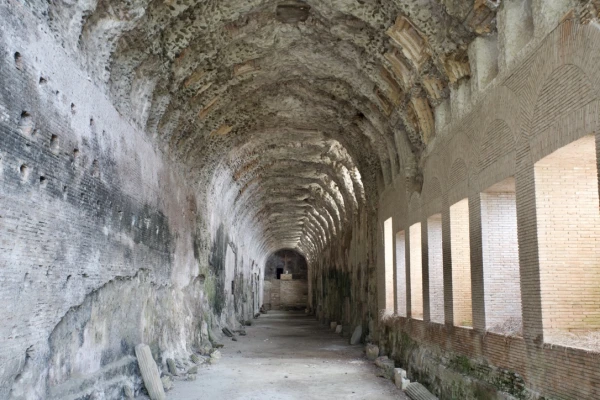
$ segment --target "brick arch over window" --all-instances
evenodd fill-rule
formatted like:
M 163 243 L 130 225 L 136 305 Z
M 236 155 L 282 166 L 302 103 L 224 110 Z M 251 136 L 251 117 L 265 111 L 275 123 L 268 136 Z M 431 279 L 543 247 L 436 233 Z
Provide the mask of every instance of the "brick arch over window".
M 530 132 L 530 141 L 534 154 L 534 161 L 541 158 L 579 138 L 596 131 L 598 110 L 597 94 L 587 76 L 580 67 L 570 64 L 566 64 L 555 69 L 547 78 L 541 88 L 534 109 Z
M 515 148 L 515 140 L 514 135 L 508 124 L 504 120 L 496 119 L 490 123 L 490 124 L 482 138 L 479 147 L 479 158 L 478 167 L 480 171 L 482 171 L 504 158 L 506 158 L 506 154 Z
M 453 164 L 448 175 L 448 183 L 450 187 L 452 187 L 463 182 L 467 180 L 468 176 L 468 167 L 463 159 L 456 159 Z
M 423 201 L 428 203 L 432 201 L 440 198 L 442 193 L 442 187 L 440 181 L 435 177 L 430 177 L 429 179 L 425 179 L 422 197 L 423 197 Z
M 409 214 L 411 217 L 411 221 L 419 221 L 420 219 L 420 205 L 421 197 L 418 192 L 413 192 L 411 195 L 409 203 Z

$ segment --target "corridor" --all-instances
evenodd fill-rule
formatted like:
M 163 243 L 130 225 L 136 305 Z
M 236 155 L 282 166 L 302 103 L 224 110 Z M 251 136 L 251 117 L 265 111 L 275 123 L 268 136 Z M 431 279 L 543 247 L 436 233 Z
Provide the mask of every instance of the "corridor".
M 0 400 L 377 399 L 416 397 L 411 387 L 423 388 L 441 400 L 600 399 L 600 0 L 0 0 Z M 365 356 L 365 350 L 397 378 L 404 392 L 377 375 L 377 369 Z M 329 329 L 330 321 L 341 321 L 361 342 L 355 346 Z M 249 322 L 246 336 L 224 337 Z
M 252 326 L 246 328 L 247 336 L 236 336 L 238 341 L 225 341 L 225 347 L 221 350 L 222 358 L 216 365 L 204 365 L 196 381 L 176 382 L 174 389 L 167 393 L 167 399 L 178 400 L 223 399 L 233 400 L 240 399 L 280 400 L 303 399 L 371 399 L 375 400 L 398 399 L 408 399 L 391 381 L 376 376 L 377 367 L 365 358 L 363 345 L 349 346 L 347 337 L 343 338 L 303 313 L 297 312 L 271 311 L 254 321 Z

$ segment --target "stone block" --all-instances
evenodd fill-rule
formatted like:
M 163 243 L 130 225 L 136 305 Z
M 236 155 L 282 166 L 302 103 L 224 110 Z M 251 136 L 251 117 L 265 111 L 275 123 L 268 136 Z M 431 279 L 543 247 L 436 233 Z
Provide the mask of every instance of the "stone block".
M 424 386 L 417 382 L 413 382 L 408 384 L 405 390 L 405 394 L 412 400 L 437 400 L 438 398 L 428 391 Z
M 373 344 L 367 344 L 365 350 L 367 359 L 374 361 L 379 355 L 379 347 Z
M 340 334 L 342 333 L 342 325 L 340 325 L 338 324 L 335 329 L 335 333 Z
M 165 391 L 168 391 L 172 389 L 173 387 L 173 383 L 170 377 L 168 376 L 163 376 L 161 379 L 162 384 Z
M 411 381 L 407 379 L 406 371 L 403 369 L 399 368 L 395 368 L 394 371 L 394 380 L 396 387 L 401 388 L 399 389 L 405 390 L 407 386 L 410 382 Z
M 359 343 L 361 339 L 362 335 L 362 326 L 358 325 L 355 329 L 350 340 L 350 344 L 353 345 L 355 345 Z
M 135 351 L 143 381 L 151 400 L 165 400 L 166 397 L 163 386 L 156 363 L 152 356 L 149 346 L 145 344 L 139 344 L 135 347 Z
M 381 356 L 383 357 L 378 357 L 375 361 L 375 365 L 380 368 L 380 376 L 384 377 L 390 380 L 394 378 L 394 373 L 395 365 L 394 361 L 390 359 L 386 356 Z
M 176 376 L 177 374 L 177 369 L 174 360 L 170 358 L 169 357 L 166 361 L 169 373 L 172 375 Z
M 336 323 L 338 322 L 331 322 L 330 324 L 330 328 L 331 330 L 335 330 L 338 324 Z

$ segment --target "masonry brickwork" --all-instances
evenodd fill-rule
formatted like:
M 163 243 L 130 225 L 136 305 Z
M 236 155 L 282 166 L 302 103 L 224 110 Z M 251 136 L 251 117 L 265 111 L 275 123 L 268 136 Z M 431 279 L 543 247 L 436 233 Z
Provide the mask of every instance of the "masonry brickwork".
M 521 398 L 593 399 L 599 396 L 600 373 L 598 355 L 585 349 L 553 344 L 547 341 L 550 329 L 596 330 L 598 299 L 586 288 L 597 287 L 598 277 L 596 236 L 598 208 L 597 166 L 600 86 L 595 78 L 600 72 L 596 58 L 600 48 L 600 31 L 594 26 L 583 26 L 567 18 L 545 38 L 536 40 L 514 64 L 510 73 L 501 71 L 484 93 L 471 93 L 477 100 L 462 117 L 455 117 L 443 128 L 425 158 L 423 188 L 420 195 L 407 191 L 404 180 L 399 180 L 385 192 L 380 204 L 380 220 L 394 217 L 394 232 L 406 231 L 417 222 L 425 222 L 431 214 L 442 211 L 443 220 L 445 325 L 434 324 L 427 303 L 431 286 L 423 281 L 425 311 L 423 320 L 399 316 L 380 324 L 385 327 L 378 339 L 401 363 L 444 398 L 453 398 L 451 387 L 435 379 L 457 382 L 450 374 L 431 372 L 433 365 L 416 361 L 425 354 L 447 364 L 449 371 L 463 371 L 479 382 L 463 385 L 463 398 L 474 398 L 484 384 Z M 458 216 L 454 204 L 466 198 L 464 220 L 468 220 L 469 259 L 452 243 L 466 240 L 457 231 Z M 472 305 L 461 304 L 458 298 L 470 291 L 459 283 L 459 260 L 470 265 Z M 508 317 L 522 318 L 522 329 L 493 333 L 488 330 Z M 495 250 L 502 262 L 517 268 L 499 274 L 502 264 L 487 269 Z M 489 188 L 514 177 L 514 190 L 485 191 Z M 418 263 L 417 248 L 407 246 L 407 259 Z M 428 269 L 425 246 L 421 249 L 423 280 Z M 462 327 L 465 313 L 472 308 L 472 326 Z M 577 148 L 577 160 L 566 161 L 570 145 Z M 512 379 L 497 377 L 501 368 L 512 373 Z M 440 196 L 430 187 L 441 186 L 441 201 L 431 199 Z M 466 370 L 458 367 L 460 360 L 469 360 Z M 491 227 L 495 217 L 504 224 L 510 225 Z M 476 372 L 478 368 L 491 368 L 489 375 Z M 413 295 L 407 293 L 407 301 L 414 302 Z M 424 223 L 422 237 L 429 235 Z M 409 293 L 414 283 L 409 278 Z

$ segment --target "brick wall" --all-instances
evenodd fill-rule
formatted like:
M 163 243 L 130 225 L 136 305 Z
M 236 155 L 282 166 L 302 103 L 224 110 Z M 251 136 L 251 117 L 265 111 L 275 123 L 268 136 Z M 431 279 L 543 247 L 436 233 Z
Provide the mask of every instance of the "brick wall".
M 600 268 L 598 262 L 600 258 L 600 220 L 598 190 L 598 180 L 595 139 L 592 134 L 570 144 L 545 157 L 535 164 L 535 179 L 543 325 L 545 334 L 555 330 L 582 331 L 600 329 Z
M 407 316 L 407 290 L 406 283 L 407 285 L 406 276 L 407 273 L 406 268 L 406 238 L 405 231 L 401 231 L 396 234 L 396 251 L 395 255 L 396 259 L 396 299 L 397 303 L 396 308 L 396 312 L 400 315 Z
M 442 235 L 442 218 L 441 214 L 437 214 L 427 219 L 428 268 L 429 290 L 429 298 L 430 320 L 437 323 L 444 323 L 444 291 L 443 268 Z
M 514 180 L 510 179 L 493 186 L 481 194 L 481 216 L 485 306 L 486 328 L 496 330 L 508 321 L 521 321 L 521 301 L 516 208 L 516 197 L 514 189 Z
M 453 304 L 453 321 L 456 326 L 472 326 L 471 276 L 469 228 L 469 218 L 468 199 L 463 199 L 450 207 L 451 251 L 452 292 Z
M 394 295 L 395 297 L 394 288 L 394 245 L 393 222 L 391 217 L 384 222 L 384 244 L 385 272 L 385 309 L 394 312 Z
M 421 242 L 421 223 L 417 223 L 409 227 L 409 241 L 410 249 L 409 253 L 410 257 L 410 286 L 411 314 L 412 318 L 423 319 L 423 293 L 422 270 L 422 255 L 421 251 L 422 247 Z
M 380 337 L 396 361 L 432 388 L 440 398 L 456 398 L 457 386 L 446 382 L 457 383 L 467 394 L 459 398 L 479 398 L 482 379 L 487 387 L 510 393 L 519 398 L 600 399 L 600 372 L 597 352 L 552 343 L 548 334 L 555 329 L 580 329 L 585 316 L 587 329 L 595 329 L 600 301 L 591 290 L 598 287 L 596 234 L 598 201 L 592 194 L 599 188 L 590 183 L 596 173 L 589 167 L 590 161 L 578 169 L 560 163 L 560 152 L 549 158 L 544 157 L 587 136 L 588 150 L 578 148 L 576 160 L 580 164 L 593 153 L 592 143 L 597 156 L 600 124 L 599 77 L 600 31 L 596 25 L 580 26 L 569 14 L 555 30 L 548 29 L 548 20 L 557 13 L 535 12 L 533 16 L 536 23 L 540 21 L 546 38 L 538 37 L 515 56 L 512 67 L 505 64 L 483 94 L 474 92 L 472 108 L 438 130 L 436 142 L 429 146 L 422 162 L 423 192 L 418 196 L 400 177 L 393 182 L 395 190 L 385 191 L 380 202 L 379 221 L 394 215 L 396 232 L 406 231 L 410 278 L 414 278 L 415 257 L 413 224 L 441 211 L 448 228 L 443 229 L 446 322 L 460 325 L 460 293 L 468 289 L 459 285 L 458 260 L 470 261 L 473 328 L 453 327 L 398 316 Z M 458 221 L 453 205 L 466 198 L 463 211 L 468 210 L 468 245 L 459 248 L 454 221 Z M 501 335 L 489 332 L 485 329 L 509 316 L 522 319 L 522 330 Z M 429 206 L 434 200 L 428 189 L 434 180 L 442 183 L 440 209 Z M 510 177 L 515 177 L 511 190 L 486 193 L 487 189 Z M 457 357 L 470 366 L 470 379 L 460 379 L 465 370 L 444 363 Z M 444 356 L 429 368 L 418 360 L 436 359 L 441 352 Z M 423 287 L 429 292 L 429 282 L 417 283 L 410 279 L 408 287 Z M 531 5 L 540 12 L 549 2 L 534 0 Z M 495 371 L 503 371 L 514 378 L 493 379 Z M 491 229 L 492 221 L 499 223 L 499 228 Z M 414 349 L 407 358 L 402 352 Z M 407 346 L 407 339 L 414 341 L 414 346 Z M 383 268 L 383 261 L 378 261 L 378 268 Z M 565 12 L 569 7 L 557 7 Z
M 287 281 L 280 281 L 280 307 L 305 307 L 307 303 L 308 293 L 308 282 L 305 280 L 291 280 Z

